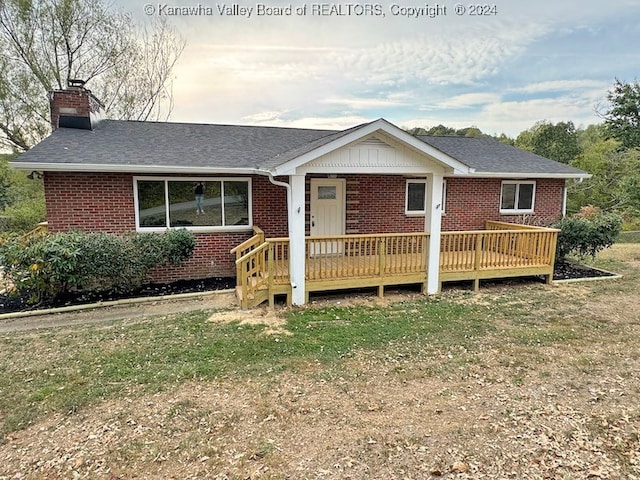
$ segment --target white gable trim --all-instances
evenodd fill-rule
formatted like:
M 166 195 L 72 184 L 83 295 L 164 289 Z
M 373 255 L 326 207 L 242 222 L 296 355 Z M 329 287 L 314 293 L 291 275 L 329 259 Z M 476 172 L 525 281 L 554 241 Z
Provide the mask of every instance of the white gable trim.
M 340 174 L 359 173 L 413 175 L 425 175 L 426 173 L 437 172 L 441 174 L 453 174 L 454 170 L 450 167 L 398 141 L 386 134 L 376 132 L 361 140 L 332 151 L 298 167 L 297 172 L 301 174 L 329 174 L 336 173 Z
M 304 165 L 341 148 L 349 146 L 372 135 L 377 132 L 383 132 L 401 144 L 405 145 L 439 163 L 445 168 L 453 170 L 453 174 L 467 174 L 473 172 L 468 166 L 438 150 L 383 119 L 375 121 L 361 126 L 337 139 L 276 167 L 273 172 L 275 176 L 300 174 L 304 169 Z M 376 173 L 395 173 L 388 170 Z

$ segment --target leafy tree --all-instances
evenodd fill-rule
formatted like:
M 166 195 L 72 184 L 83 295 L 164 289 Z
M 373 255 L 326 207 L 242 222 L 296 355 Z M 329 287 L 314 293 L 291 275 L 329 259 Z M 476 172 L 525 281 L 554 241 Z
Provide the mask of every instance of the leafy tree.
M 455 136 L 457 131 L 453 128 L 447 127 L 441 124 L 436 126 L 432 127 L 426 131 L 426 135 L 441 136 Z
M 609 105 L 608 109 L 600 114 L 604 119 L 604 125 L 609 136 L 619 141 L 623 149 L 640 149 L 640 84 L 637 80 L 628 84 L 616 79 L 612 90 L 608 91 L 607 98 Z
M 602 125 L 592 125 L 578 132 L 579 142 L 582 152 L 571 164 L 576 167 L 591 173 L 592 177 L 581 182 L 570 184 L 568 195 L 568 212 L 576 212 L 584 205 L 593 205 L 607 211 L 614 211 L 624 216 L 626 220 L 632 222 L 640 216 L 640 150 L 622 150 L 620 142 L 612 138 L 607 138 L 606 128 Z
M 557 161 L 562 163 L 569 164 L 579 155 L 581 151 L 575 126 L 572 121 L 566 122 L 559 122 L 556 124 L 544 121 L 536 123 L 531 129 L 520 133 L 516 139 L 515 144 L 518 147 Z
M 476 137 L 489 136 L 482 132 L 479 128 L 474 126 L 457 129 L 455 129 L 441 124 L 427 129 L 418 126 L 407 131 L 413 135 L 447 136 L 457 136 Z
M 110 10 L 102 0 L 0 0 L 0 130 L 0 145 L 19 151 L 26 150 L 43 138 L 50 130 L 47 91 L 66 88 L 69 78 L 86 80 L 94 93 L 106 105 L 105 114 L 112 118 L 142 120 L 166 118 L 170 111 L 172 70 L 185 44 L 167 24 L 159 20 L 145 27 L 134 24 L 130 16 L 123 12 Z
M 15 170 L 8 165 L 12 155 L 0 155 L 0 231 L 27 231 L 45 219 L 45 207 L 43 185 L 42 180 L 38 178 L 30 179 L 25 172 Z
M 495 137 L 499 142 L 509 145 L 514 146 L 515 144 L 515 140 L 509 137 L 504 133 L 501 133 L 499 136 Z

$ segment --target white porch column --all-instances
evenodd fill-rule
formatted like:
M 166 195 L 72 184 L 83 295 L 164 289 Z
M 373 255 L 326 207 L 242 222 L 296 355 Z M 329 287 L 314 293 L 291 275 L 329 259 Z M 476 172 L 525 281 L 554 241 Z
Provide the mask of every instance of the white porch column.
M 434 173 L 427 176 L 428 195 L 425 216 L 425 231 L 430 232 L 429 241 L 429 251 L 427 271 L 427 294 L 434 294 L 438 293 L 440 289 L 439 274 L 441 231 L 441 220 L 443 207 L 442 200 L 443 174 L 438 173 Z
M 305 272 L 306 272 L 305 257 L 305 175 L 290 175 L 291 195 L 291 200 L 288 213 L 288 226 L 290 250 L 289 253 L 289 269 L 292 288 L 292 303 L 295 305 L 303 305 L 306 301 Z

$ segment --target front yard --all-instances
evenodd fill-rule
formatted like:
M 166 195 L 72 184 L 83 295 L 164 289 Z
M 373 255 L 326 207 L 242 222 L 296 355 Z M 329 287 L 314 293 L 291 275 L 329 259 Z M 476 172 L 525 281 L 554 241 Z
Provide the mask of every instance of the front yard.
M 597 265 L 626 275 L 620 280 L 553 286 L 532 283 L 483 287 L 479 294 L 449 289 L 440 297 L 429 299 L 405 292 L 385 299 L 330 297 L 307 308 L 273 314 L 264 312 L 200 311 L 104 324 L 5 334 L 0 337 L 0 478 L 39 478 L 394 479 L 461 478 L 640 479 L 640 244 L 617 245 L 601 254 Z

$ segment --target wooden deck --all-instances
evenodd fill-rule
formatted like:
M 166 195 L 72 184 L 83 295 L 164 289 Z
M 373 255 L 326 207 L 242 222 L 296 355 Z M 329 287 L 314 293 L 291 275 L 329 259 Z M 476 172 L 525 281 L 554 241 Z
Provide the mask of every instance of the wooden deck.
M 306 295 L 310 292 L 365 287 L 377 287 L 382 297 L 386 285 L 421 284 L 426 291 L 429 233 L 410 233 L 404 234 L 354 235 L 308 237 L 306 241 Z M 521 276 L 544 275 L 551 281 L 554 266 L 557 230 L 487 221 L 487 231 L 445 232 L 441 233 L 440 270 L 439 282 L 471 280 L 477 290 L 480 279 Z M 234 250 L 237 256 L 238 294 L 243 308 L 268 300 L 273 305 L 274 295 L 285 294 L 290 298 L 291 290 L 289 274 L 289 246 L 287 238 L 264 239 L 260 231 L 255 236 Z

